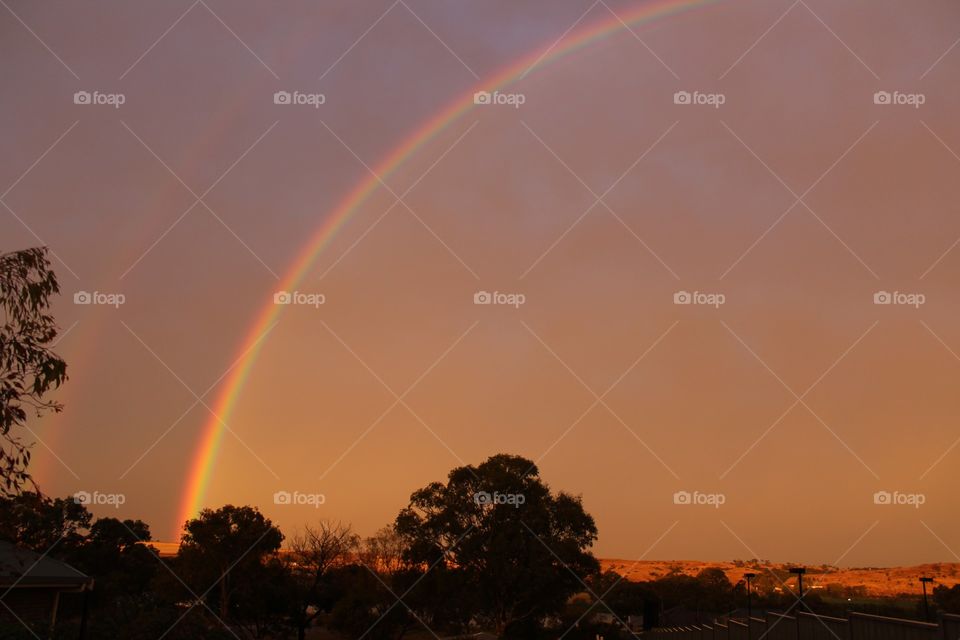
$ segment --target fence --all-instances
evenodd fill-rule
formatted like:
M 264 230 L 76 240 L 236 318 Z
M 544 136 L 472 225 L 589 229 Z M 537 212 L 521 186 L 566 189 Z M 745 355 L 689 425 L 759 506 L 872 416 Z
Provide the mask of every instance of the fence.
M 960 616 L 949 614 L 943 614 L 941 618 L 941 626 L 943 630 L 943 640 L 960 640 Z
M 798 612 L 797 625 L 799 636 L 805 640 L 848 640 L 850 636 L 850 623 L 847 619 L 825 616 L 819 616 L 806 612 Z
M 937 640 L 944 636 L 937 624 L 857 613 L 851 613 L 849 618 L 850 634 L 850 640 Z
M 773 613 L 768 613 L 766 619 L 766 629 L 760 629 L 760 633 L 755 637 L 759 640 L 761 639 L 768 640 L 797 640 L 798 627 L 796 618 L 790 616 Z
M 751 618 L 747 621 L 730 619 L 725 622 L 717 621 L 711 624 L 702 624 L 652 629 L 650 635 L 657 636 L 656 640 L 960 640 L 960 615 L 942 614 L 938 624 L 859 613 L 850 613 L 848 619 L 816 615 L 800 611 L 796 617 L 768 612 L 765 619 Z

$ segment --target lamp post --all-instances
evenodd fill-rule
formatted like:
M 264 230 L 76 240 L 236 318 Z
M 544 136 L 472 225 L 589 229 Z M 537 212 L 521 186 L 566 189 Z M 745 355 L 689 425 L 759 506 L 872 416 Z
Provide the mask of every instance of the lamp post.
M 799 593 L 798 604 L 802 603 L 803 593 L 803 589 L 802 578 L 805 573 L 805 567 L 792 567 L 789 571 L 797 576 L 798 580 L 798 589 Z M 799 608 L 795 615 L 797 632 L 797 638 L 800 639 L 800 623 Z
M 935 580 L 931 577 L 925 576 L 921 576 L 919 579 L 922 585 L 923 594 L 924 612 L 925 620 L 929 623 L 929 608 L 928 604 L 927 591 L 926 587 L 927 583 L 931 583 Z
M 752 619 L 752 599 L 751 582 L 752 578 L 756 577 L 756 574 L 752 572 L 748 572 L 743 575 L 746 581 L 747 596 L 748 624 L 751 617 Z
M 798 583 L 799 599 L 802 600 L 803 594 L 803 589 L 802 578 L 806 571 L 804 567 L 793 567 L 789 569 L 790 573 L 797 575 L 798 579 Z

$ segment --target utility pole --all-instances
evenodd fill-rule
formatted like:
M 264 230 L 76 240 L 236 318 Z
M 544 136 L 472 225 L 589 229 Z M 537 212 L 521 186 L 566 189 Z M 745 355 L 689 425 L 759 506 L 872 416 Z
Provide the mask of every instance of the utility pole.
M 802 578 L 805 573 L 805 567 L 792 567 L 789 571 L 797 576 L 798 580 L 798 593 L 799 591 L 798 605 L 802 603 L 803 593 L 803 589 Z M 800 623 L 799 608 L 795 614 L 797 634 L 797 639 L 800 640 Z
M 748 616 L 747 620 L 748 630 L 748 640 L 752 640 L 752 602 L 751 579 L 757 576 L 752 572 L 748 572 L 743 575 L 746 580 L 747 598 L 747 604 Z
M 804 567 L 793 567 L 788 570 L 792 573 L 797 575 L 798 579 L 798 583 L 799 599 L 802 600 L 803 594 L 803 587 L 802 578 L 806 571 Z
M 922 585 L 923 594 L 924 612 L 925 621 L 929 622 L 930 621 L 928 600 L 926 587 L 927 583 L 931 583 L 935 580 L 931 577 L 925 576 L 921 576 L 919 579 Z

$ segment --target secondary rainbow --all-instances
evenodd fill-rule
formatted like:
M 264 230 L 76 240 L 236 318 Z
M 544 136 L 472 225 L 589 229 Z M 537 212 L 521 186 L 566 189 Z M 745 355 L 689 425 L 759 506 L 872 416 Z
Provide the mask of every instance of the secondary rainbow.
M 513 62 L 503 69 L 477 84 L 464 94 L 451 102 L 409 135 L 372 169 L 376 174 L 385 179 L 433 138 L 474 107 L 474 96 L 476 92 L 502 89 L 524 76 L 529 69 L 555 61 L 624 28 L 624 24 L 637 25 L 720 2 L 722 0 L 658 0 L 644 3 L 618 16 L 586 25 L 549 48 L 541 48 Z M 203 425 L 201 438 L 190 465 L 187 483 L 182 497 L 177 528 L 197 514 L 202 507 L 215 463 L 222 436 L 264 342 L 263 337 L 275 323 L 284 307 L 273 303 L 272 296 L 260 312 L 240 346 L 235 364 L 213 406 L 214 415 Z M 281 291 L 295 290 L 318 256 L 357 210 L 381 185 L 377 177 L 370 175 L 357 183 L 327 217 L 302 250 L 277 287 Z

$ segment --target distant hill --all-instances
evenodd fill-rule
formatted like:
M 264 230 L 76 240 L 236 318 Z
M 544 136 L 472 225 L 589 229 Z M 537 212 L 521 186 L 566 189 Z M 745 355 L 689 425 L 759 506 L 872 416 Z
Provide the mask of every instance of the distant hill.
M 938 584 L 949 586 L 960 583 L 960 563 L 935 563 L 905 567 L 836 568 L 828 566 L 808 567 L 804 582 L 805 590 L 831 592 L 837 588 L 862 590 L 864 596 L 891 597 L 903 594 L 920 595 L 920 586 L 917 578 L 921 575 L 932 576 Z M 694 576 L 703 569 L 716 567 L 722 569 L 732 584 L 742 580 L 745 572 L 751 571 L 759 575 L 753 582 L 761 591 L 781 588 L 784 584 L 791 589 L 795 588 L 795 577 L 788 573 L 789 564 L 758 562 L 720 562 L 669 560 L 634 561 L 621 559 L 600 559 L 602 571 L 612 570 L 635 582 L 655 580 L 673 573 Z M 150 542 L 152 546 L 156 547 L 161 557 L 175 556 L 178 550 L 179 542 Z
M 937 563 L 906 567 L 837 568 L 828 566 L 808 567 L 804 582 L 804 589 L 831 591 L 840 588 L 862 588 L 864 595 L 884 597 L 891 597 L 903 594 L 919 595 L 920 591 L 919 576 L 924 575 L 933 577 L 937 583 L 949 586 L 960 583 L 960 563 Z M 714 567 L 721 568 L 733 584 L 741 580 L 745 572 L 753 572 L 759 575 L 753 582 L 762 590 L 782 587 L 781 581 L 790 589 L 795 588 L 795 577 L 788 573 L 789 564 L 745 562 L 665 561 L 635 561 L 618 559 L 600 559 L 602 569 L 615 571 L 632 581 L 644 581 L 655 580 L 673 573 L 694 576 L 704 569 Z

